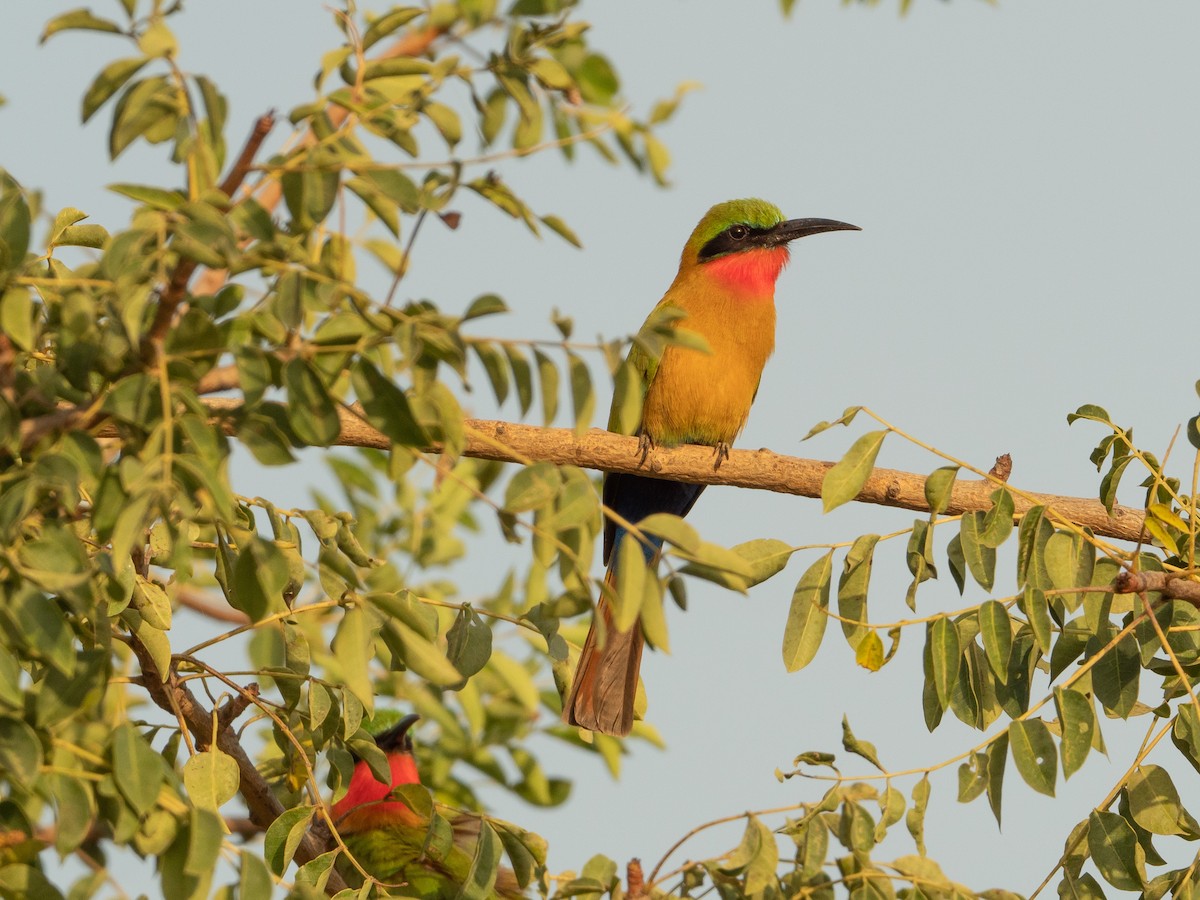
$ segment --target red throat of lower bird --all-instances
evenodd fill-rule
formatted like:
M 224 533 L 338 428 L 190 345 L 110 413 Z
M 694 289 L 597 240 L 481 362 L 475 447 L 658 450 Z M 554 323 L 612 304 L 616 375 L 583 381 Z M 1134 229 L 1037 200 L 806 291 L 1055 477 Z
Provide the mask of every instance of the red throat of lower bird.
M 789 249 L 785 246 L 752 250 L 729 254 L 702 264 L 705 272 L 724 286 L 748 297 L 754 298 L 773 295 L 775 284 L 780 273 L 789 260 Z
M 332 817 L 340 833 L 349 834 L 398 822 L 414 823 L 420 818 L 401 801 L 386 799 L 394 786 L 420 782 L 414 758 L 407 752 L 392 752 L 388 754 L 392 784 L 385 784 L 377 780 L 370 768 L 364 761 L 357 761 L 346 795 L 333 806 Z

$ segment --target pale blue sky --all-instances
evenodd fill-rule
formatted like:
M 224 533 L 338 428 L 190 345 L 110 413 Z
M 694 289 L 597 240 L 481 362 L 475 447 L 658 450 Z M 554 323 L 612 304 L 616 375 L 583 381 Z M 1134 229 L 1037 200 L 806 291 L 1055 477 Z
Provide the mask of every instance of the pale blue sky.
M 1083 402 L 1102 404 L 1160 456 L 1176 427 L 1195 412 L 1196 285 L 1200 282 L 1198 149 L 1200 6 L 1191 0 L 1134 3 L 1117 0 L 918 0 L 902 20 L 892 0 L 871 8 L 802 0 L 785 22 L 775 2 L 584 2 L 596 42 L 623 73 L 625 95 L 642 107 L 687 79 L 703 82 L 663 133 L 673 153 L 670 191 L 584 156 L 575 168 L 537 161 L 503 165 L 505 175 L 538 212 L 561 214 L 581 234 L 583 252 L 550 237 L 541 243 L 464 196 L 462 229 L 427 228 L 403 292 L 457 308 L 485 289 L 500 292 L 516 312 L 495 332 L 549 336 L 552 306 L 574 316 L 579 336 L 633 331 L 670 281 L 686 234 L 709 204 L 736 196 L 764 195 L 791 216 L 830 217 L 859 224 L 864 232 L 802 240 L 779 286 L 778 348 L 739 446 L 836 459 L 854 435 L 838 429 L 800 446 L 808 427 L 854 403 L 868 405 L 925 441 L 986 468 L 1003 451 L 1014 455 L 1013 483 L 1025 489 L 1092 496 L 1099 481 L 1086 456 L 1102 432 L 1064 417 Z M 653 721 L 669 744 L 666 753 L 638 745 L 615 784 L 598 763 L 544 744 L 548 768 L 577 780 L 570 803 L 547 813 L 500 796 L 496 813 L 552 837 L 551 869 L 581 866 L 591 851 L 653 863 L 684 831 L 709 818 L 818 798 L 825 785 L 773 777 L 804 749 L 837 750 L 847 773 L 867 771 L 839 751 L 843 712 L 892 769 L 926 765 L 959 753 L 981 739 L 950 716 L 932 736 L 921 725 L 919 635 L 907 633 L 898 659 L 876 676 L 857 668 L 834 627 L 813 666 L 786 675 L 778 651 L 791 590 L 812 556 L 799 554 L 783 574 L 743 597 L 693 584 L 689 613 L 670 617 L 673 655 L 651 654 L 644 663 Z M 104 162 L 106 114 L 80 130 L 78 100 L 95 70 L 114 55 L 102 38 L 69 35 L 36 47 L 42 20 L 78 2 L 8 4 L 0 47 L 0 162 L 27 186 L 46 188 L 49 208 L 76 205 L 112 227 L 126 221 L 129 205 L 102 190 L 105 183 L 155 179 L 164 152 L 137 148 L 112 167 Z M 1028 893 L 1055 862 L 1066 834 L 1123 773 L 1147 723 L 1102 722 L 1113 763 L 1093 757 L 1052 802 L 1027 789 L 1009 767 L 1001 835 L 982 802 L 958 807 L 953 767 L 936 778 L 928 828 L 929 851 L 953 877 L 979 889 L 997 885 Z M 307 100 L 318 54 L 337 40 L 317 0 L 196 0 L 180 21 L 184 67 L 209 73 L 231 95 L 231 144 L 237 145 L 256 114 Z M 903 528 L 913 517 L 893 510 L 848 507 L 822 517 L 818 502 L 711 488 L 690 517 L 707 538 L 728 544 L 766 535 L 805 545 Z M 903 619 L 907 571 L 895 547 L 876 562 L 870 609 L 875 620 Z M 946 576 L 921 590 L 921 615 L 983 599 L 970 586 L 964 601 Z M 895 440 L 885 445 L 879 464 L 927 473 L 941 463 Z M 1192 802 L 1199 797 L 1190 769 L 1165 741 L 1156 754 Z M 717 852 L 737 842 L 737 825 L 697 838 L 677 859 Z M 294 472 L 254 489 L 286 504 L 305 501 Z M 1190 860 L 1194 847 L 1160 839 L 1160 850 L 1174 866 Z M 1186 480 L 1192 464 L 1184 443 L 1171 468 Z

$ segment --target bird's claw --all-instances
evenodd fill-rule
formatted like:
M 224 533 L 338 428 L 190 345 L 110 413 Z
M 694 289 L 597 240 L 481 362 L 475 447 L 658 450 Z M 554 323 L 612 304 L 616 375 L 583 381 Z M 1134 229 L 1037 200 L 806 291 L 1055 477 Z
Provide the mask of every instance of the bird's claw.
M 640 453 L 639 466 L 645 465 L 649 453 L 655 446 L 653 439 L 647 433 L 642 432 L 639 436 L 638 452 Z
M 728 443 L 721 441 L 714 446 L 714 469 L 719 469 L 722 463 L 729 457 L 730 447 Z

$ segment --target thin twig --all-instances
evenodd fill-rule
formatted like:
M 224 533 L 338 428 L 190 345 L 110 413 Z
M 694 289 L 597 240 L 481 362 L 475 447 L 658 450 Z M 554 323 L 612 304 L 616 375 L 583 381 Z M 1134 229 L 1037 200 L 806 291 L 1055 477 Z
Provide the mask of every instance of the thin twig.
M 269 111 L 257 119 L 249 136 L 241 152 L 220 186 L 221 191 L 231 198 L 241 185 L 253 166 L 254 160 L 261 146 L 275 124 L 274 111 Z

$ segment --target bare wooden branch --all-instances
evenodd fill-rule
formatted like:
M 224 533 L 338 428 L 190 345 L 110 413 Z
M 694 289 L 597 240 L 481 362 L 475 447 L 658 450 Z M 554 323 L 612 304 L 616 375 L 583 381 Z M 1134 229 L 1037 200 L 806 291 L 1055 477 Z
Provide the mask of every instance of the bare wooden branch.
M 643 465 L 637 439 L 593 428 L 579 435 L 570 429 L 551 428 L 489 420 L 468 419 L 466 424 L 465 456 L 508 462 L 546 461 L 612 472 L 640 474 L 696 484 L 725 485 L 819 498 L 824 476 L 835 463 L 781 455 L 768 450 L 733 450 L 716 470 L 712 448 L 693 445 L 651 449 Z M 1100 501 L 1045 493 L 1013 495 L 1017 520 L 1035 505 L 1049 506 L 1056 515 L 1103 536 L 1130 541 L 1144 540 L 1142 510 L 1115 507 L 1111 516 Z M 923 475 L 882 468 L 874 470 L 856 501 L 928 513 Z M 991 509 L 995 483 L 983 480 L 957 480 L 945 514 L 952 515 Z M 341 433 L 337 445 L 389 449 L 392 443 L 352 409 L 340 409 Z M 216 416 L 241 408 L 241 400 L 216 398 L 203 401 Z M 434 445 L 424 450 L 438 454 L 442 449 Z M 232 421 L 225 428 L 233 434 Z
M 644 876 L 640 858 L 631 858 L 626 867 L 627 889 L 626 897 L 630 900 L 643 900 L 647 896 Z
M 1200 608 L 1200 582 L 1172 576 L 1168 572 L 1142 571 L 1135 572 L 1122 570 L 1116 577 L 1113 586 L 1116 591 L 1122 593 L 1140 593 L 1148 591 L 1161 592 L 1164 597 L 1183 600 Z
M 142 360 L 148 363 L 155 360 L 180 305 L 186 296 L 188 283 L 199 265 L 194 259 L 181 258 L 176 264 L 167 285 L 160 293 L 153 322 L 141 340 L 140 353 Z M 272 113 L 268 113 L 257 120 L 243 149 L 220 187 L 227 196 L 231 196 L 241 184 L 251 167 L 253 160 L 275 121 Z
M 252 166 L 259 149 L 275 124 L 274 112 L 270 111 L 257 119 L 253 128 L 241 152 L 224 180 L 220 183 L 220 189 L 226 196 L 231 198 L 241 185 Z
M 174 598 L 180 605 L 212 619 L 238 625 L 245 625 L 251 622 L 250 618 L 244 613 L 229 606 L 223 601 L 212 600 L 202 592 L 193 589 L 187 586 L 179 586 L 174 593 Z
M 221 392 L 239 387 L 239 378 L 236 365 L 228 365 L 215 368 L 208 371 L 197 380 L 195 389 L 197 394 L 202 395 Z

